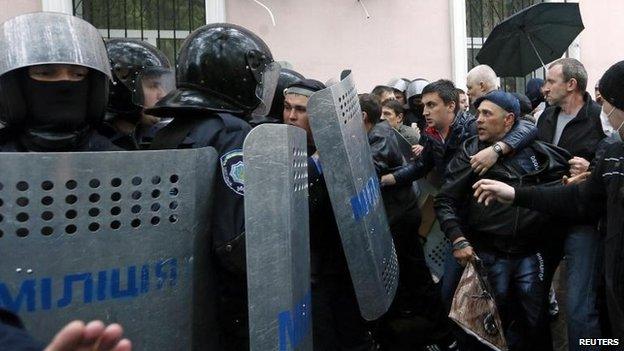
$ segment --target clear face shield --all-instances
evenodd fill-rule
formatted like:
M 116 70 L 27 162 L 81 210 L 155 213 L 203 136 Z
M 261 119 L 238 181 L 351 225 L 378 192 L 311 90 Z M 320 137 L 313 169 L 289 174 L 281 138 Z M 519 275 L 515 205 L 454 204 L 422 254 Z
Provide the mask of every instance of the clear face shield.
M 10 19 L 0 25 L 0 76 L 6 73 L 20 68 L 44 64 L 63 64 L 78 65 L 96 70 L 111 78 L 111 72 L 107 52 L 102 38 L 95 27 L 81 19 L 66 14 L 47 12 L 37 12 L 18 16 Z
M 158 68 L 148 69 L 144 70 L 142 74 L 138 76 L 137 83 L 136 92 L 133 92 L 133 100 L 136 104 L 145 108 L 152 108 L 156 103 L 170 92 L 176 88 L 175 73 L 172 69 Z
M 145 108 L 151 108 L 163 97 L 175 88 L 175 73 L 173 70 L 161 67 L 149 67 L 139 70 L 123 67 L 113 67 L 114 75 L 118 84 L 122 84 L 129 91 L 133 104 Z
M 252 117 L 264 117 L 269 113 L 279 79 L 279 75 L 281 67 L 277 62 L 272 62 L 267 65 L 261 75 L 262 78 L 256 89 L 256 95 L 261 101 L 260 103 L 252 113 Z

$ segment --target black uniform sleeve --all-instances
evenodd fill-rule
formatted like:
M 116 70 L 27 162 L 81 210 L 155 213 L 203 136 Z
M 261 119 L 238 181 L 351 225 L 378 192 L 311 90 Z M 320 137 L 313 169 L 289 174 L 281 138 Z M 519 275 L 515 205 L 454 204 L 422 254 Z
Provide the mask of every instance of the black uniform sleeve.
M 31 337 L 21 326 L 21 323 L 16 316 L 6 310 L 0 309 L 0 351 L 41 351 L 45 346 Z
M 461 220 L 458 213 L 458 207 L 471 195 L 471 186 L 474 182 L 475 175 L 471 167 L 469 158 L 461 148 L 455 155 L 449 164 L 447 174 L 447 178 L 440 191 L 436 196 L 434 200 L 434 206 L 439 223 L 442 230 L 451 242 L 464 235 L 463 234 L 460 226 Z
M 514 205 L 541 211 L 545 213 L 564 218 L 578 222 L 594 222 L 602 217 L 605 211 L 606 199 L 604 184 L 601 179 L 603 166 L 603 162 L 601 159 L 593 171 L 591 177 L 586 181 L 580 184 L 566 186 L 548 187 L 543 186 L 519 188 L 515 188 L 515 194 Z

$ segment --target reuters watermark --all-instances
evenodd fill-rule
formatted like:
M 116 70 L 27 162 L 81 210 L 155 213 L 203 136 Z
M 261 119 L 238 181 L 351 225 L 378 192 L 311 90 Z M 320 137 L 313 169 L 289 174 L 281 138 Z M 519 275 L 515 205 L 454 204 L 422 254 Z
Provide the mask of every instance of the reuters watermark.
M 619 339 L 608 339 L 610 338 L 602 339 L 594 339 L 587 338 L 583 339 L 579 339 L 579 346 L 620 346 L 621 344 Z

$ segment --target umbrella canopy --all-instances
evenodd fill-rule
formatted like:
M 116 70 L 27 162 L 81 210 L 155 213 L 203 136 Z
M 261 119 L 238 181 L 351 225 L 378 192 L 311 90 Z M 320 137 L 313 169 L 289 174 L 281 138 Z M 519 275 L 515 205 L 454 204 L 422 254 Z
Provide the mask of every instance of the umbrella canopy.
M 575 38 L 584 28 L 581 17 L 578 3 L 540 3 L 529 7 L 509 17 L 495 27 L 491 32 L 476 58 L 481 63 L 490 65 L 499 76 L 523 76 L 544 65 L 544 62 L 551 62 L 561 57 Z

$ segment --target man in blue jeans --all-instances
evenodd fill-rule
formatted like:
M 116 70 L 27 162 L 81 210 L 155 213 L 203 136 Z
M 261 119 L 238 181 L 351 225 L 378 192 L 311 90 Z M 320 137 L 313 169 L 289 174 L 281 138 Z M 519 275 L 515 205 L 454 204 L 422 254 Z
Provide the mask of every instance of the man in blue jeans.
M 605 136 L 600 120 L 601 106 L 593 101 L 586 91 L 587 81 L 587 73 L 582 63 L 574 59 L 566 58 L 553 62 L 549 68 L 543 89 L 547 101 L 551 106 L 542 113 L 537 124 L 538 132 L 538 140 L 554 144 L 568 151 L 573 157 L 569 162 L 571 176 L 576 176 L 588 170 L 590 162 L 594 159 L 599 143 Z M 565 255 L 568 288 L 566 294 L 566 300 L 569 347 L 572 351 L 581 349 L 578 340 L 588 338 L 596 339 L 601 337 L 597 300 L 598 266 L 602 255 L 600 235 L 595 225 L 571 225 L 564 229 L 562 237 L 552 240 L 553 243 L 546 254 L 548 279 L 553 275 L 561 259 Z M 581 350 L 599 350 L 598 346 L 591 347 L 583 346 Z
M 453 244 L 453 256 L 463 265 L 476 256 L 480 257 L 487 271 L 493 294 L 503 323 L 505 334 L 511 350 L 543 350 L 552 347 L 541 338 L 544 328 L 548 328 L 545 310 L 549 287 L 543 254 L 545 243 L 542 229 L 549 227 L 549 218 L 536 211 L 515 209 L 507 205 L 485 207 L 472 197 L 472 186 L 481 176 L 494 178 L 508 184 L 534 185 L 559 181 L 567 170 L 567 153 L 551 145 L 536 141 L 512 155 L 501 158 L 482 175 L 476 174 L 472 169 L 470 156 L 497 143 L 511 130 L 520 112 L 518 100 L 510 94 L 500 91 L 493 91 L 476 100 L 474 105 L 478 110 L 477 127 L 478 135 L 466 140 L 448 165 L 446 180 L 435 200 L 436 213 L 442 229 Z M 462 350 L 471 349 L 466 345 L 459 345 Z

